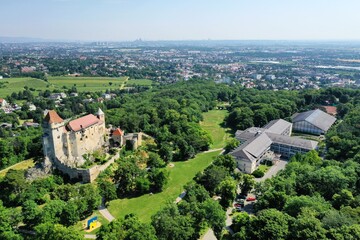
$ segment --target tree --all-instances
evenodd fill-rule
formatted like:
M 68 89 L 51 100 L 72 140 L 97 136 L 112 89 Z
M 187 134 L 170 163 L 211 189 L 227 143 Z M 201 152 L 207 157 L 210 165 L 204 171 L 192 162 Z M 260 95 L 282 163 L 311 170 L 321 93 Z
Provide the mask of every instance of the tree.
M 228 171 L 230 173 L 232 173 L 236 167 L 236 162 L 233 156 L 232 156 L 228 154 L 226 155 L 221 155 L 217 157 L 216 158 L 213 163 L 215 165 L 221 167 L 221 166 L 225 167 Z
M 240 181 L 240 187 L 242 194 L 246 195 L 254 186 L 255 184 L 254 176 L 247 174 L 243 174 Z
M 344 189 L 348 186 L 348 181 L 347 177 L 343 173 L 341 168 L 336 166 L 326 166 L 312 172 L 309 172 L 298 176 L 297 181 L 296 188 L 297 186 L 297 192 L 301 194 L 306 195 L 314 194 L 315 192 L 319 192 L 325 199 L 330 200 L 334 194 L 339 192 Z
M 116 170 L 114 179 L 118 185 L 117 193 L 121 196 L 122 195 L 134 192 L 136 188 L 136 179 L 142 174 L 143 174 L 141 170 L 138 167 L 133 159 L 127 159 L 118 162 L 119 165 L 117 170 Z
M 176 240 L 181 239 L 185 240 L 188 239 L 192 239 L 192 237 L 195 233 L 193 226 L 194 224 L 193 219 L 189 216 L 181 216 L 176 206 L 177 205 L 169 205 L 152 216 L 152 224 L 155 229 L 157 236 L 159 240 Z
M 38 224 L 41 216 L 41 210 L 36 203 L 32 200 L 28 200 L 23 203 L 22 208 L 23 222 L 30 228 Z
M 226 216 L 220 204 L 212 199 L 208 198 L 206 201 L 201 204 L 200 208 L 204 211 L 205 215 L 205 221 L 210 225 L 214 232 L 215 236 L 219 239 L 221 239 L 221 236 L 222 230 L 225 225 Z
M 104 180 L 103 181 L 99 181 L 99 185 L 98 186 L 100 193 L 101 196 L 104 197 L 105 201 L 109 201 L 113 200 L 117 198 L 116 189 L 116 188 L 115 184 L 112 183 Z
M 256 204 L 256 209 L 259 210 L 265 209 L 268 208 L 276 208 L 276 209 L 281 211 L 283 208 L 288 198 L 287 194 L 285 192 L 274 190 L 276 189 L 270 189 L 261 195 L 261 198 L 259 198 Z
M 233 220 L 233 225 L 232 223 L 231 227 L 237 234 L 236 240 L 237 239 L 246 239 L 247 235 L 246 232 L 250 225 L 250 217 L 247 212 L 242 212 L 235 214 L 232 220 Z
M 295 217 L 299 214 L 301 213 L 301 209 L 306 207 L 307 208 L 312 210 L 320 214 L 323 214 L 331 208 L 331 205 L 323 198 L 319 196 L 293 196 L 288 199 L 284 207 L 284 212 L 285 212 L 291 216 Z
M 41 217 L 41 222 L 44 223 L 50 223 L 54 224 L 55 223 L 59 223 L 61 218 L 62 213 L 67 203 L 61 200 L 53 200 L 49 202 L 44 206 Z
M 150 224 L 141 223 L 137 217 L 131 214 L 130 215 L 126 215 L 124 219 L 120 220 L 113 220 L 110 224 L 102 226 L 97 234 L 97 239 L 102 240 L 156 240 L 155 230 Z
M 186 184 L 184 188 L 186 193 L 183 199 L 184 200 L 190 202 L 197 202 L 201 203 L 210 198 L 209 192 L 201 185 L 194 182 L 188 182 L 190 183 Z
M 71 226 L 75 224 L 79 221 L 80 221 L 80 216 L 78 207 L 76 201 L 70 200 L 72 201 L 67 202 L 67 204 L 65 208 L 63 210 L 61 214 L 60 222 L 64 225 L 67 226 Z
M 341 206 L 349 206 L 355 199 L 353 196 L 352 192 L 346 189 L 342 189 L 340 193 L 338 194 L 339 193 L 334 194 L 332 198 L 333 200 L 333 205 L 336 209 L 340 209 Z
M 238 139 L 232 138 L 226 142 L 226 144 L 225 148 L 226 152 L 230 152 L 232 150 L 236 148 L 240 145 L 240 141 L 236 140 Z
M 291 232 L 291 239 L 297 240 L 301 240 L 305 239 L 310 240 L 321 240 L 321 239 L 325 240 L 327 239 L 326 235 L 327 231 L 322 227 L 322 224 L 320 220 L 316 218 L 317 213 L 310 209 L 304 208 L 303 208 L 301 213 L 296 220 L 292 223 L 290 228 Z
M 228 175 L 228 172 L 226 168 L 222 166 L 210 165 L 202 174 L 198 174 L 196 178 L 198 183 L 202 185 L 206 188 L 206 190 L 210 192 L 210 194 L 214 194 L 217 187 Z
M 14 218 L 13 215 L 15 215 L 13 211 L 4 207 L 2 202 L 0 199 L 0 239 L 11 239 L 10 236 L 15 236 L 17 237 L 13 239 L 19 238 L 18 237 L 13 230 L 18 224 L 19 223 L 21 219 Z
M 234 200 L 236 196 L 236 191 L 237 185 L 235 181 L 235 180 L 230 177 L 228 177 L 222 181 L 217 188 L 217 193 L 221 196 L 220 203 L 223 207 L 224 208 L 226 208 L 230 206 Z
M 167 163 L 171 162 L 173 159 L 173 151 L 172 147 L 168 144 L 164 143 L 162 143 L 160 148 L 159 150 L 159 154 L 163 160 Z
M 68 228 L 63 226 L 59 224 L 54 224 L 47 222 L 46 222 L 35 227 L 36 236 L 35 237 L 36 240 L 46 240 L 50 239 L 55 240 L 82 240 L 83 236 L 79 232 L 72 228 Z
M 163 187 L 167 184 L 169 176 L 169 172 L 165 169 L 152 168 L 150 172 L 149 173 L 149 178 L 151 183 L 151 187 L 155 192 L 159 192 L 162 191 Z
M 353 220 L 350 216 L 343 214 L 343 213 L 336 210 L 329 210 L 325 215 L 322 220 L 323 225 L 325 229 L 339 228 L 343 226 L 349 226 L 356 223 L 354 219 Z
M 26 182 L 24 174 L 24 171 L 22 171 L 14 170 L 10 169 L 5 176 L 4 180 L 1 183 L 2 190 L 0 194 L 1 197 L 7 205 L 14 206 L 18 205 L 21 202 L 22 194 L 28 186 L 28 182 Z
M 358 224 L 354 224 L 350 226 L 343 226 L 339 228 L 331 229 L 330 230 L 328 236 L 329 236 L 328 238 L 332 240 L 353 240 L 360 239 L 360 225 Z
M 251 219 L 251 231 L 252 239 L 258 239 L 269 240 L 276 239 L 278 240 L 287 239 L 289 232 L 289 222 L 292 218 L 290 216 L 279 211 L 275 209 L 267 209 L 259 212 L 257 216 Z

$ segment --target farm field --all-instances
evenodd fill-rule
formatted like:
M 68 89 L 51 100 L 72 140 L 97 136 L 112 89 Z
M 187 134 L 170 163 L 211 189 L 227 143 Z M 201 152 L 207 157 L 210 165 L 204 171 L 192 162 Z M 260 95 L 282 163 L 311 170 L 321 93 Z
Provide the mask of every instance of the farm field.
M 118 199 L 110 202 L 108 208 L 108 209 L 115 218 L 119 218 L 123 217 L 127 214 L 134 213 L 139 217 L 139 219 L 145 222 L 150 222 L 152 214 L 153 215 L 168 203 L 176 201 L 175 200 L 183 190 L 183 186 L 187 183 L 192 180 L 195 175 L 200 171 L 204 170 L 209 165 L 210 165 L 214 158 L 220 154 L 221 150 L 199 153 L 195 158 L 182 162 L 174 162 L 174 167 L 168 167 L 170 174 L 169 181 L 165 189 L 161 193 L 153 194 L 154 195 L 147 194 L 139 197 L 133 198 Z M 204 120 L 201 124 L 202 127 L 210 133 L 213 139 L 214 143 L 211 147 L 213 149 L 221 148 L 225 146 L 225 142 L 228 135 L 227 130 L 221 127 L 221 125 L 228 111 L 223 110 L 214 110 L 204 114 Z
M 61 76 L 59 77 L 48 77 L 48 81 L 49 81 L 51 85 L 57 88 L 61 88 L 64 86 L 68 88 L 73 88 L 71 87 L 75 86 L 79 92 L 90 91 L 88 92 L 100 91 L 104 91 L 108 89 L 120 89 L 124 83 L 127 79 L 127 77 L 114 78 L 98 77 L 73 77 Z
M 4 98 L 14 92 L 18 92 L 24 90 L 25 85 L 26 86 L 30 88 L 34 88 L 35 90 L 39 90 L 54 89 L 52 88 L 46 88 L 49 84 L 44 81 L 39 79 L 29 78 L 6 78 L 0 80 L 0 98 Z
M 4 98 L 14 92 L 18 92 L 24 90 L 25 85 L 30 88 L 35 89 L 35 91 L 43 91 L 47 89 L 51 91 L 55 89 L 62 89 L 64 86 L 68 88 L 75 86 L 79 92 L 90 91 L 88 92 L 100 91 L 104 91 L 108 89 L 121 89 L 125 84 L 127 77 L 116 78 L 94 77 L 53 77 L 49 76 L 48 79 L 49 83 L 42 80 L 33 78 L 8 78 L 0 80 L 0 98 Z M 145 81 L 151 81 L 149 80 L 140 80 L 139 85 L 146 84 L 150 84 Z

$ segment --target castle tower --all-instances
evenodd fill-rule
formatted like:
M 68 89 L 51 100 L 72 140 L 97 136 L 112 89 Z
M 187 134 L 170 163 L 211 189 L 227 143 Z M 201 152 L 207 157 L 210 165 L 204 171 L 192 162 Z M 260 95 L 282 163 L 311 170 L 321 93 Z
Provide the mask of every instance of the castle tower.
M 64 125 L 64 121 L 54 110 L 50 110 L 47 114 L 44 119 L 43 126 L 44 131 L 43 142 L 43 147 L 44 155 L 50 158 L 54 158 L 60 150 L 62 148 L 58 147 L 63 145 L 62 144 L 61 136 L 63 132 L 62 130 Z
M 103 111 L 99 108 L 97 114 L 96 112 L 96 116 L 97 116 L 99 120 L 103 121 L 105 124 L 105 115 Z

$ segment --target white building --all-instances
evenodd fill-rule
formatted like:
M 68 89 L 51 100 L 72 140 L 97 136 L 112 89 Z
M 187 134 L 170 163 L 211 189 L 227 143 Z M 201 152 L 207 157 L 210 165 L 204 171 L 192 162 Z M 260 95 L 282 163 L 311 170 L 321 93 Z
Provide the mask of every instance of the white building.
M 318 109 L 314 110 L 308 111 L 307 112 L 297 113 L 292 116 L 293 127 L 293 131 L 308 133 L 318 135 L 325 134 L 331 126 L 335 123 L 336 119 L 336 118 Z

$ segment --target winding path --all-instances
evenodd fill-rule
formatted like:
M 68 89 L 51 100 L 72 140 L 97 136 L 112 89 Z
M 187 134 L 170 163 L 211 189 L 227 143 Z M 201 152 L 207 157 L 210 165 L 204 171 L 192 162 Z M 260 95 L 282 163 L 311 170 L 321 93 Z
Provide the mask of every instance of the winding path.
M 102 202 L 101 206 L 100 204 L 99 210 L 100 214 L 107 220 L 110 222 L 114 220 L 115 218 L 108 210 L 105 206 L 105 200 L 103 197 Z

